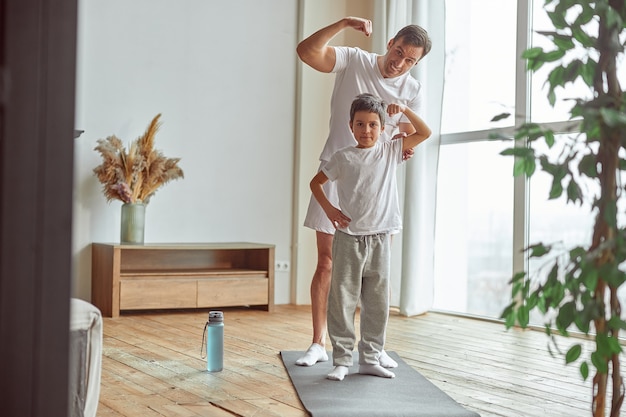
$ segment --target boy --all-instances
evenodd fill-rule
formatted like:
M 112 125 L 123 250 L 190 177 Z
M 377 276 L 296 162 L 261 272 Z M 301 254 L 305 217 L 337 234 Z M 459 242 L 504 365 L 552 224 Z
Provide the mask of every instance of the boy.
M 389 116 L 402 112 L 409 120 L 416 131 L 407 137 L 388 141 L 378 141 L 385 125 L 385 105 L 382 100 L 370 94 L 361 94 L 352 102 L 349 125 L 358 144 L 354 147 L 347 147 L 337 151 L 311 181 L 310 185 L 312 193 L 336 229 L 333 241 L 332 254 L 333 261 L 331 286 L 328 301 L 328 329 L 333 348 L 333 363 L 336 367 L 328 374 L 327 379 L 341 381 L 348 374 L 355 342 L 354 318 L 358 302 L 361 297 L 361 339 L 358 344 L 359 356 L 359 373 L 389 378 L 394 378 L 395 374 L 382 366 L 379 360 L 385 339 L 385 332 L 389 311 L 389 299 L 390 245 L 391 234 L 398 232 L 402 226 L 397 194 L 396 171 L 405 150 L 413 148 L 430 136 L 431 131 L 421 118 L 408 107 L 400 104 L 391 104 L 386 108 Z M 328 180 L 337 182 L 340 209 L 332 205 L 324 193 L 323 186 Z

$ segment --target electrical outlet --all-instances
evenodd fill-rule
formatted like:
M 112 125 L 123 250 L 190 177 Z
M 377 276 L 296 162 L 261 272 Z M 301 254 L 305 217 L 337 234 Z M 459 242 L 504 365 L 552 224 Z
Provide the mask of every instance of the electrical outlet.
M 275 266 L 275 272 L 289 272 L 290 268 L 290 264 L 289 261 L 276 261 Z

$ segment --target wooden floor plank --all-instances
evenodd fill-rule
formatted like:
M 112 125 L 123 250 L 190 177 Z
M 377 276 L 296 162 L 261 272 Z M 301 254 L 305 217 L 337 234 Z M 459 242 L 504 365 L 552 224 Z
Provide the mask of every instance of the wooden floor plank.
M 305 350 L 310 343 L 310 306 L 277 305 L 273 313 L 255 309 L 237 308 L 225 309 L 225 356 L 223 372 L 207 372 L 202 350 L 202 338 L 208 310 L 145 311 L 122 314 L 119 318 L 104 318 L 103 362 L 100 401 L 98 411 L 99 417 L 142 416 L 190 417 L 202 416 L 304 417 L 308 415 L 303 408 L 280 359 L 280 350 Z M 590 416 L 591 382 L 581 380 L 577 364 L 565 366 L 563 358 L 550 356 L 547 349 L 548 338 L 540 331 L 507 329 L 500 323 L 435 313 L 408 318 L 392 311 L 388 324 L 386 349 L 397 353 L 402 359 L 462 405 L 484 417 L 557 417 Z M 584 338 L 557 338 L 565 351 L 572 343 L 582 343 L 588 358 L 592 344 Z

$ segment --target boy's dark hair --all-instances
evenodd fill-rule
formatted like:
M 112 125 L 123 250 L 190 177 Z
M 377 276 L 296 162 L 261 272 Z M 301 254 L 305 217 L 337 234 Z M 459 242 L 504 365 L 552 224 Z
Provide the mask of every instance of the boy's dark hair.
M 368 93 L 364 93 L 359 95 L 353 100 L 350 111 L 350 121 L 354 120 L 355 113 L 359 111 L 365 111 L 371 113 L 377 113 L 380 119 L 381 126 L 385 126 L 385 114 L 386 104 L 380 98 Z
M 423 54 L 420 59 L 426 56 L 430 51 L 432 47 L 432 42 L 426 30 L 420 26 L 416 25 L 408 25 L 403 28 L 397 33 L 393 39 L 393 43 L 400 41 L 404 41 L 404 43 L 417 47 L 423 47 Z

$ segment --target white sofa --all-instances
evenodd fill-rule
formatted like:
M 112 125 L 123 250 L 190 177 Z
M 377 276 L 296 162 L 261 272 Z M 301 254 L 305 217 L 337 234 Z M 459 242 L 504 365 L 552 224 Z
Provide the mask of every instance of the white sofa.
M 99 401 L 102 355 L 102 316 L 100 310 L 93 305 L 83 300 L 72 298 L 70 312 L 70 376 L 69 393 L 70 397 L 69 410 L 69 417 L 95 417 Z

